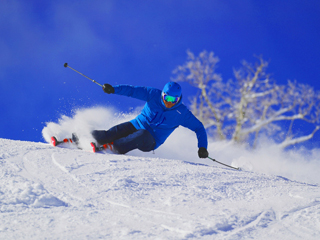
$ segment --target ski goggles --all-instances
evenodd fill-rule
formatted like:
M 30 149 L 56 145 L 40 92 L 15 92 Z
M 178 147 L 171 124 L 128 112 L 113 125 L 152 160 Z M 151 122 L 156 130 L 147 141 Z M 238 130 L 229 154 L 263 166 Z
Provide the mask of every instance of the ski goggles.
M 165 94 L 167 93 L 162 93 L 162 97 L 164 101 L 171 103 L 177 103 L 180 99 L 180 97 L 175 97 Z

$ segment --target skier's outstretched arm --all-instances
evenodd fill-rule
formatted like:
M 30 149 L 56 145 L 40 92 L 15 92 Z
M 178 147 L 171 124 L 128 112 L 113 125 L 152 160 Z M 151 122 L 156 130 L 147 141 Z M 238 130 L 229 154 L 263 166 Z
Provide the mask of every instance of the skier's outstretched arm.
M 148 101 L 152 95 L 152 91 L 155 89 L 148 87 L 144 87 L 128 85 L 119 85 L 113 86 L 109 84 L 104 84 L 102 88 L 103 88 L 104 92 L 108 93 L 109 94 L 115 94 L 122 95 L 135 98 L 146 101 Z

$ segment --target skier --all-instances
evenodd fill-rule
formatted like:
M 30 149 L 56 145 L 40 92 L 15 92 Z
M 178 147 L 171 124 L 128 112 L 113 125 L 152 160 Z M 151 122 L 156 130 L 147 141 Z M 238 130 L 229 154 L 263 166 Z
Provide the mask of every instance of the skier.
M 162 91 L 151 87 L 143 87 L 127 85 L 119 85 L 113 86 L 109 84 L 103 84 L 104 93 L 121 95 L 136 98 L 147 102 L 140 114 L 133 120 L 115 126 L 108 130 L 93 130 L 92 135 L 100 148 L 94 143 L 92 143 L 93 151 L 109 147 L 115 152 L 120 154 L 124 154 L 132 150 L 137 149 L 146 152 L 154 150 L 164 143 L 170 134 L 180 125 L 190 129 L 196 133 L 198 140 L 198 156 L 201 158 L 208 158 L 207 143 L 207 136 L 203 125 L 187 108 L 182 102 L 181 86 L 175 82 L 168 82 L 164 87 Z

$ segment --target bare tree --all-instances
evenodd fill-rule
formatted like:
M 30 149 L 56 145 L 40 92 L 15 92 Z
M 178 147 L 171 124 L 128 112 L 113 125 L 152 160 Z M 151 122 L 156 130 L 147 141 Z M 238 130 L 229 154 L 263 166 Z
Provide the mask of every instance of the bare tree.
M 209 53 L 205 50 L 196 57 L 189 51 L 187 51 L 188 56 L 187 61 L 184 65 L 178 67 L 172 72 L 176 75 L 172 80 L 179 81 L 184 81 L 199 89 L 198 94 L 191 99 L 191 110 L 204 124 L 207 129 L 215 128 L 219 139 L 231 139 L 236 142 L 243 142 L 251 138 L 254 146 L 257 142 L 259 136 L 262 132 L 277 139 L 281 147 L 285 147 L 311 139 L 319 129 L 320 101 L 320 95 L 313 90 L 310 86 L 289 81 L 287 85 L 277 85 L 266 72 L 268 66 L 268 62 L 264 61 L 262 57 L 258 57 L 258 62 L 253 65 L 243 61 L 242 67 L 234 71 L 235 80 L 230 80 L 224 83 L 220 74 L 215 73 L 219 58 L 214 56 L 213 52 Z M 298 135 L 294 133 L 293 128 L 295 121 L 302 121 L 306 123 L 312 124 L 314 127 L 314 131 L 306 135 L 302 134 Z M 283 122 L 290 122 L 289 127 L 285 128 Z
M 199 54 L 199 57 L 195 57 L 193 53 L 187 50 L 187 62 L 183 65 L 176 68 L 173 72 L 176 76 L 175 81 L 183 81 L 187 82 L 191 85 L 199 89 L 198 95 L 192 99 L 192 108 L 193 112 L 204 124 L 208 128 L 215 125 L 220 139 L 225 139 L 222 129 L 224 115 L 222 111 L 219 103 L 211 101 L 211 97 L 210 86 L 216 85 L 215 89 L 219 86 L 222 80 L 220 74 L 215 73 L 216 65 L 219 61 L 219 58 L 214 56 L 214 52 L 208 53 L 206 50 Z

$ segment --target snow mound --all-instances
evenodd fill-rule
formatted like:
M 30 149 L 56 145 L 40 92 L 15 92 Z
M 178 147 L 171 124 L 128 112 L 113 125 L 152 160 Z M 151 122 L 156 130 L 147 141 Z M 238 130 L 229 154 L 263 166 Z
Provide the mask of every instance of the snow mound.
M 16 181 L 9 180 L 9 181 L 4 180 L 5 184 L 1 190 L 0 200 L 1 202 L 1 212 L 12 212 L 18 208 L 23 209 L 31 207 L 35 208 L 58 207 L 67 205 L 62 201 L 48 193 L 41 184 L 37 183 L 33 183 L 27 182 L 23 179 L 18 180 L 17 178 Z
M 109 153 L 96 154 L 76 149 L 53 147 L 48 144 L 16 141 L 0 139 L 0 170 L 1 175 L 0 190 L 0 206 L 2 213 L 0 217 L 0 236 L 4 239 L 177 239 L 319 239 L 320 235 L 320 190 L 319 186 L 290 180 L 281 176 L 269 175 L 247 171 L 241 171 L 178 160 L 140 156 L 107 154 Z

